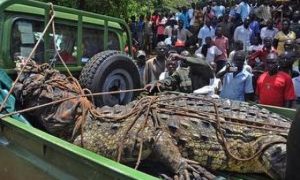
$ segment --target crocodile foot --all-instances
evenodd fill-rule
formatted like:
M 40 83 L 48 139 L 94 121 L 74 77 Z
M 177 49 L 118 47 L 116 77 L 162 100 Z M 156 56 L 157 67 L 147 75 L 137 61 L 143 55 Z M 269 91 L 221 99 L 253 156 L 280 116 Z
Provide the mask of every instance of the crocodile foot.
M 199 165 L 193 163 L 191 164 L 187 164 L 181 169 L 180 167 L 179 173 L 173 177 L 173 178 L 165 174 L 161 174 L 160 176 L 162 179 L 169 180 L 191 180 L 189 179 L 198 180 L 211 180 L 216 179 L 216 176 L 211 173 L 207 170 Z
M 181 180 L 198 179 L 210 180 L 215 178 L 216 177 L 204 168 L 199 165 L 199 163 L 194 161 L 183 158 L 178 148 L 178 147 L 173 144 L 172 140 L 169 134 L 165 132 L 161 131 L 160 131 L 156 137 L 155 144 L 153 150 L 154 154 L 156 155 L 156 159 L 162 163 L 175 174 L 174 179 L 175 179 Z M 173 178 L 170 177 L 162 173 L 161 177 L 165 179 L 173 179 Z

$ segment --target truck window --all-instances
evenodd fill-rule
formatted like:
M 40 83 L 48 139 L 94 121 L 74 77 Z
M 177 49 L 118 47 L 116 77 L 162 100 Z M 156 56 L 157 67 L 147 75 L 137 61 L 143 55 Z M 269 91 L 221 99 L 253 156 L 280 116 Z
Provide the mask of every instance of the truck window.
M 94 29 L 86 27 L 84 27 L 83 30 L 83 41 L 82 39 L 83 45 L 83 55 L 82 59 L 81 59 L 83 63 L 87 62 L 88 60 L 96 54 L 104 50 L 104 42 L 103 44 L 104 38 L 104 31 L 99 29 Z
M 44 25 L 43 22 L 35 20 L 28 20 L 20 19 L 15 21 L 12 28 L 11 41 L 11 58 L 14 60 L 18 56 L 28 57 L 34 46 L 40 37 L 42 33 Z M 39 63 L 42 63 L 44 58 L 44 41 L 42 40 L 32 57 L 32 59 L 33 59 Z
M 77 44 L 76 46 L 77 40 L 77 27 L 63 24 L 55 23 L 55 44 L 63 60 L 68 64 L 76 64 L 77 50 Z M 50 39 L 50 46 L 49 57 L 53 58 L 57 58 L 56 59 L 57 64 L 61 63 L 54 51 L 54 46 L 52 29 L 51 28 Z
M 108 34 L 108 50 L 120 50 L 120 42 L 117 34 L 113 32 L 110 31 Z

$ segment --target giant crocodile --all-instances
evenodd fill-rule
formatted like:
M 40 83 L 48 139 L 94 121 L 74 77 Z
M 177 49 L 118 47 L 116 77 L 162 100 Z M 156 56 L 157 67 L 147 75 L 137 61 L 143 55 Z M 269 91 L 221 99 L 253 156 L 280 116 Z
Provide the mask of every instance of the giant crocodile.
M 118 105 L 111 107 L 95 108 L 87 98 L 81 97 L 50 106 L 51 107 L 31 111 L 30 115 L 39 121 L 48 132 L 68 140 L 87 149 L 109 158 L 114 159 L 126 164 L 135 163 L 137 168 L 142 160 L 149 159 L 163 165 L 175 175 L 188 179 L 202 176 L 211 180 L 214 176 L 201 167 L 212 171 L 221 170 L 243 173 L 265 173 L 273 179 L 283 179 L 286 165 L 286 139 L 290 124 L 287 120 L 278 115 L 256 106 L 251 106 L 247 103 L 213 98 L 192 94 L 167 93 L 157 96 L 147 96 L 126 105 Z M 23 108 L 28 108 L 55 100 L 79 95 L 83 92 L 75 81 L 44 65 L 40 66 L 30 62 L 24 74 L 17 84 L 15 92 Z M 74 133 L 73 128 L 82 130 L 80 135 Z M 72 133 L 75 138 L 70 138 Z

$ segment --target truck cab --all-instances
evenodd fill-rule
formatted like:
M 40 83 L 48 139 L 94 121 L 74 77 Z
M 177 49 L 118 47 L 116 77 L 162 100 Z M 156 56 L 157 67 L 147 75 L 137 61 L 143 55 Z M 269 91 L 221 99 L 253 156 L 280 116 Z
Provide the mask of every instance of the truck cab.
M 136 80 L 139 75 L 134 62 L 131 57 L 132 52 L 124 53 L 125 46 L 128 46 L 130 50 L 132 45 L 131 38 L 131 34 L 127 25 L 123 20 L 116 18 L 59 6 L 54 6 L 55 20 L 55 30 L 48 28 L 44 37 L 41 37 L 46 25 L 49 21 L 51 17 L 51 4 L 27 0 L 0 0 L 0 40 L 1 44 L 0 51 L 0 67 L 13 77 L 17 74 L 14 70 L 17 57 L 28 57 L 37 41 L 42 38 L 32 57 L 37 63 L 48 63 L 63 72 L 67 72 L 60 60 L 58 54 L 64 60 L 72 74 L 78 77 L 82 86 L 89 89 L 93 92 L 98 92 L 139 88 L 140 82 Z M 108 97 L 100 97 L 96 99 L 96 104 L 100 106 L 105 105 L 124 104 L 129 102 L 135 97 L 135 93 L 125 93 Z

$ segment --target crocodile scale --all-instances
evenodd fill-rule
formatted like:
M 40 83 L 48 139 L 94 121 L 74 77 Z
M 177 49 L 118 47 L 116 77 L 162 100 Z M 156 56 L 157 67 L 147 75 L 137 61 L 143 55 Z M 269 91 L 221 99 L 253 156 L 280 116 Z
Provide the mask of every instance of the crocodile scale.
M 121 160 L 124 163 L 137 160 L 141 140 L 143 143 L 142 160 L 150 157 L 162 163 L 174 173 L 178 173 L 183 160 L 188 159 L 198 162 L 201 166 L 211 170 L 223 170 L 242 173 L 265 173 L 275 179 L 281 179 L 284 177 L 286 153 L 286 137 L 290 125 L 289 121 L 283 118 L 278 115 L 256 106 L 251 106 L 247 103 L 243 102 L 215 99 L 198 95 L 176 94 L 171 93 L 159 96 L 151 106 L 147 123 L 145 123 L 146 113 L 146 105 L 150 100 L 145 100 L 135 101 L 125 106 L 103 107 L 97 110 L 107 116 L 96 121 L 88 121 L 85 127 L 83 135 L 84 148 L 113 159 L 117 158 L 120 144 L 123 146 Z M 121 117 L 131 112 L 138 107 L 145 109 L 138 117 L 127 117 L 120 120 L 112 120 L 111 118 Z M 80 145 L 80 136 L 73 143 Z M 217 118 L 220 126 L 219 132 L 217 126 Z M 216 108 L 217 106 L 218 116 L 216 119 Z M 222 133 L 225 139 L 220 138 Z M 234 155 L 232 158 L 229 153 Z M 119 142 L 124 139 L 123 143 Z M 228 146 L 226 150 L 225 145 Z
M 23 63 L 17 63 L 17 71 L 22 73 L 14 89 L 14 93 L 22 110 L 28 110 L 25 115 L 30 116 L 33 124 L 56 136 L 72 142 L 77 145 L 81 145 L 85 148 L 104 156 L 139 168 L 145 161 L 149 160 L 165 167 L 170 173 L 160 172 L 169 176 L 176 175 L 181 179 L 200 178 L 213 179 L 214 175 L 210 172 L 217 170 L 222 170 L 243 173 L 264 173 L 274 179 L 283 179 L 286 163 L 286 139 L 290 124 L 288 120 L 257 106 L 252 106 L 244 102 L 231 101 L 192 94 L 166 93 L 155 96 L 146 96 L 127 105 L 117 105 L 113 107 L 96 108 L 88 98 L 81 96 L 84 92 L 75 79 L 61 74 L 47 64 L 39 65 L 30 60 L 22 72 Z M 40 106 L 46 103 L 54 103 L 47 106 Z

